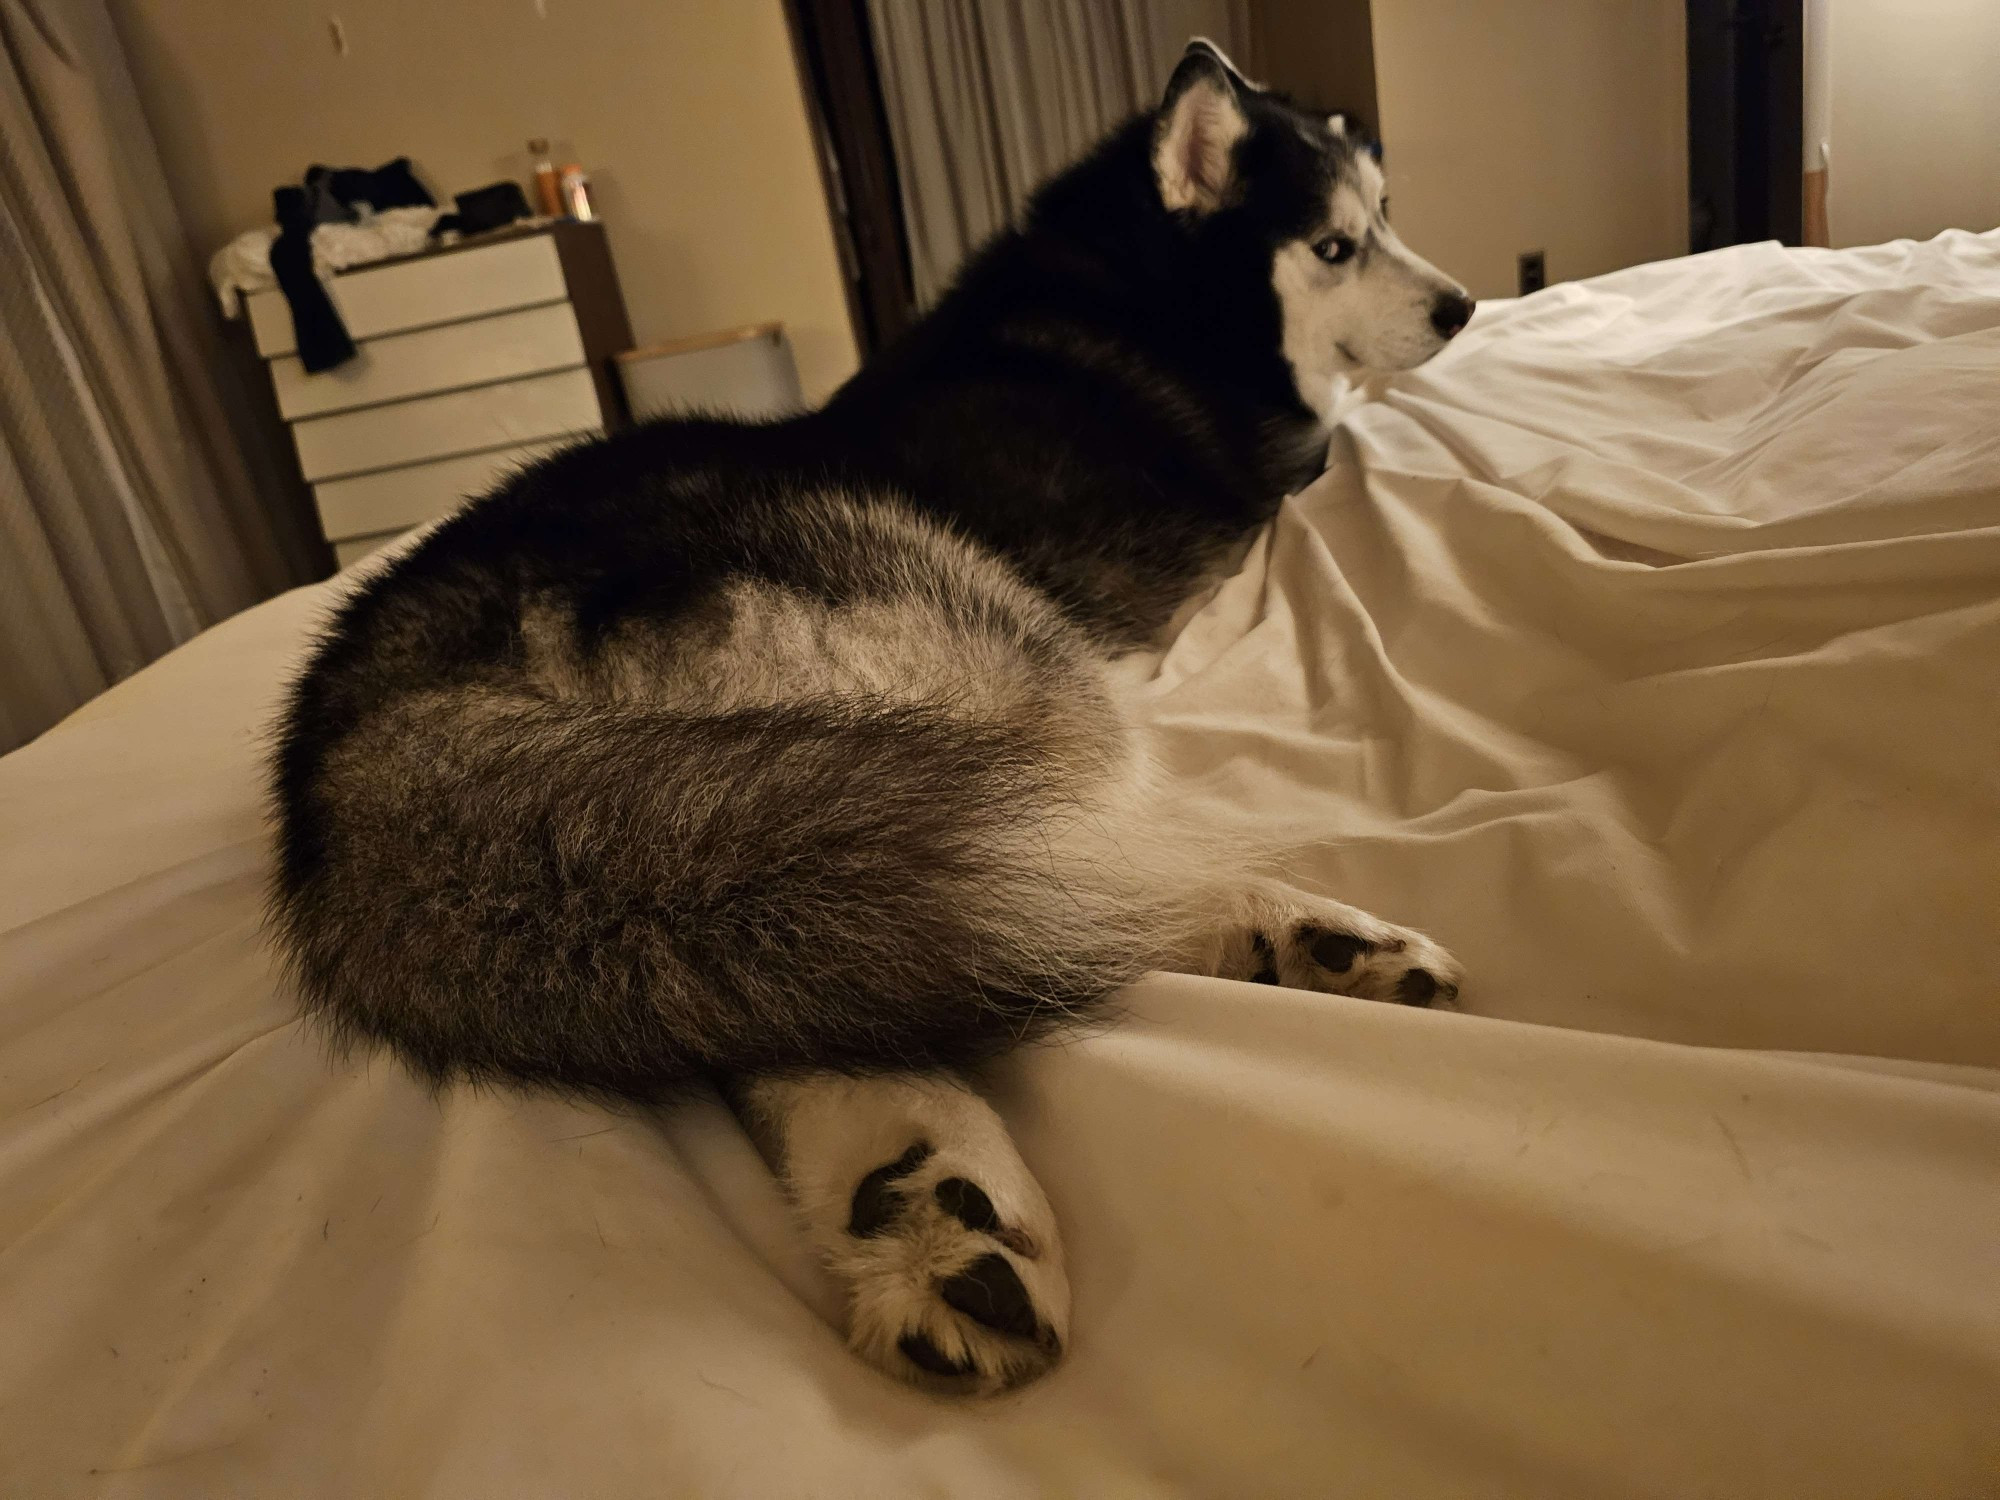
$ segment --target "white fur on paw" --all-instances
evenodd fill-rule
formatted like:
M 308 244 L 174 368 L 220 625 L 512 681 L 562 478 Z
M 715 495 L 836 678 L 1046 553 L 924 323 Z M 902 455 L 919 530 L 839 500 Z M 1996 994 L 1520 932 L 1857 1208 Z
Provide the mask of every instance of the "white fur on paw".
M 1247 919 L 1226 929 L 1219 938 L 1213 971 L 1221 976 L 1421 1007 L 1453 1008 L 1463 980 L 1463 967 L 1445 950 L 1422 932 L 1392 924 L 1341 903 L 1308 899 L 1284 900 L 1261 898 L 1250 903 Z
M 900 1378 L 941 1390 L 990 1393 L 1023 1383 L 1048 1370 L 1060 1357 L 1068 1337 L 1069 1295 L 1055 1218 L 1042 1191 L 1012 1151 L 955 1151 L 951 1143 L 919 1139 L 894 1160 L 871 1170 L 854 1189 L 847 1227 L 828 1264 L 850 1289 L 849 1342 L 864 1358 Z

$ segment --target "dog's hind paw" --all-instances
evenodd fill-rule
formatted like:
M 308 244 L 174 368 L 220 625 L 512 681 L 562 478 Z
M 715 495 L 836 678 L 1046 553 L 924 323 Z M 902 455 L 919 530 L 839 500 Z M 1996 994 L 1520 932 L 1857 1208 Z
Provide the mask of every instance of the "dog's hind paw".
M 1067 1331 L 1068 1293 L 1056 1224 L 1041 1191 L 1003 1136 L 984 1151 L 956 1152 L 952 1141 L 923 1139 L 864 1176 L 853 1192 L 845 1245 L 831 1266 L 849 1285 L 849 1342 L 864 1358 L 899 1377 L 942 1390 L 991 1393 L 1038 1377 L 1061 1358 Z M 995 1143 L 1009 1160 L 996 1162 Z
M 750 1118 L 778 1136 L 784 1176 L 809 1236 L 847 1295 L 847 1342 L 865 1359 L 902 1380 L 943 1392 L 986 1395 L 1021 1384 L 1049 1370 L 1060 1358 L 1069 1335 L 1069 1296 L 1061 1240 L 1052 1208 L 991 1106 L 956 1077 L 910 1074 L 851 1078 L 823 1075 L 759 1082 L 749 1091 Z

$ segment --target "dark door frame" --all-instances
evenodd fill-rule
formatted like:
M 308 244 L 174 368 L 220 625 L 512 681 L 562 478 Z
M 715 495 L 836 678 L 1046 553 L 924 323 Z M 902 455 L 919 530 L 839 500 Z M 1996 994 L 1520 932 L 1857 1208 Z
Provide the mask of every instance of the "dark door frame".
M 793 41 L 840 255 L 851 321 L 863 360 L 895 339 L 915 319 L 913 280 L 899 185 L 866 0 L 785 0 L 784 8 Z
M 1686 0 L 1687 88 L 1691 252 L 1770 238 L 1795 246 L 1803 240 L 1803 0 Z

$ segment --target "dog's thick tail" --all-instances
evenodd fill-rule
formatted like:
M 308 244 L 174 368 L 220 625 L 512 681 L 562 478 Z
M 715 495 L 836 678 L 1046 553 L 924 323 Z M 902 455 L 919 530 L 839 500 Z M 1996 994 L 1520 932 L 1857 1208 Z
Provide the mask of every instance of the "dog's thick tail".
M 1147 788 L 1120 728 L 1082 711 L 979 718 L 940 704 L 833 698 L 698 717 L 647 705 L 458 688 L 411 695 L 371 715 L 280 801 L 281 861 L 272 910 L 306 1004 L 347 1038 L 385 1041 L 428 1078 L 504 1079 L 653 1098 L 707 1074 L 964 1066 L 1083 1017 L 1106 993 L 1186 943 L 1205 885 Z

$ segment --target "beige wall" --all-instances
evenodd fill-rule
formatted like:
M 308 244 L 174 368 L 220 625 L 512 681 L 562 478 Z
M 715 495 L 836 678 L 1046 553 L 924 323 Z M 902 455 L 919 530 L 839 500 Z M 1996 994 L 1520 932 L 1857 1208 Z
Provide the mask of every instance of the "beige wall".
M 1684 254 L 1688 249 L 1684 5 L 1678 0 L 1373 0 L 1372 15 L 1377 90 L 1395 224 L 1412 247 L 1464 281 L 1478 297 L 1510 295 L 1517 287 L 1516 257 L 1525 250 L 1544 249 L 1549 281 L 1577 279 L 1628 265 Z
M 1948 227 L 1984 230 L 2000 225 L 2000 0 L 1839 0 L 1830 7 L 1831 137 L 1828 208 L 1831 242 L 1837 246 L 1870 244 L 1901 237 L 1927 238 Z
M 441 198 L 506 177 L 528 179 L 527 138 L 544 135 L 589 171 L 640 342 L 777 317 L 787 324 L 808 398 L 820 398 L 855 368 L 855 348 L 798 80 L 779 0 L 143 0 L 111 0 L 175 189 L 203 256 L 236 232 L 270 220 L 270 191 L 315 163 L 372 166 L 401 153 L 411 155 Z M 328 16 L 339 16 L 349 51 L 335 53 Z

